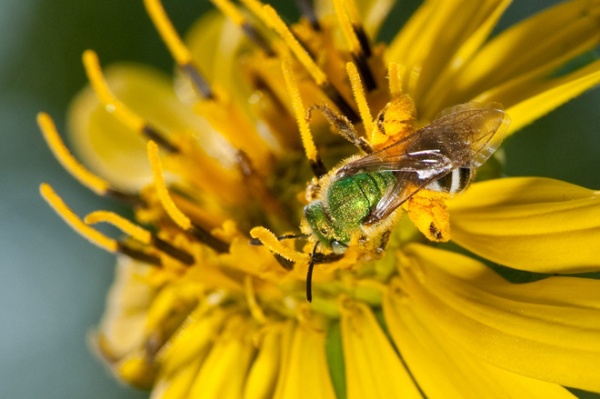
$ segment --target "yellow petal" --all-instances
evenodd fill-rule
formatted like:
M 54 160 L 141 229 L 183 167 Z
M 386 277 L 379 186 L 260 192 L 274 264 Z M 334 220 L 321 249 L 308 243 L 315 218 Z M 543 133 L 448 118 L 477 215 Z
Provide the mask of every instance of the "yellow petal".
M 425 33 L 426 29 L 440 29 L 439 25 L 432 26 L 433 19 L 438 12 L 448 14 L 448 9 L 441 9 L 446 3 L 446 7 L 453 6 L 454 8 L 458 2 L 454 0 L 445 2 L 437 0 L 424 1 L 402 28 L 390 44 L 387 52 L 388 62 L 396 62 L 401 65 L 408 66 L 407 64 L 410 57 L 411 52 L 415 51 L 413 58 L 424 59 L 426 54 L 423 53 L 420 46 L 415 44 L 428 41 L 431 48 L 431 33 L 421 36 L 421 32 Z
M 220 336 L 216 338 L 214 344 L 202 365 L 200 370 L 190 390 L 189 397 L 194 398 L 226 398 L 237 399 L 242 396 L 243 386 L 250 362 L 254 353 L 254 348 L 247 336 L 248 329 L 242 317 L 233 317 L 227 323 L 225 329 Z
M 357 4 L 358 12 L 362 20 L 362 25 L 367 35 L 367 36 L 375 39 L 382 25 L 388 17 L 390 12 L 397 0 L 372 0 L 368 1 L 354 0 Z
M 152 175 L 145 148 L 147 139 L 141 133 L 130 130 L 117 120 L 99 103 L 94 92 L 88 86 L 74 100 L 69 111 L 69 130 L 74 150 L 91 169 L 106 179 L 117 188 L 126 191 L 135 191 L 151 181 Z M 160 72 L 145 66 L 128 64 L 109 68 L 106 73 L 106 78 L 111 89 L 117 98 L 161 131 L 168 135 L 178 134 L 193 138 L 205 151 L 216 159 L 231 159 L 230 149 L 205 121 L 194 113 L 192 109 L 183 106 L 174 93 L 171 80 Z M 197 167 L 198 173 L 202 173 L 202 169 Z
M 152 388 L 151 399 L 184 399 L 188 398 L 189 390 L 197 374 L 204 359 L 203 355 L 194 358 L 188 363 L 182 365 L 182 367 L 177 370 L 177 372 L 166 376 L 160 375 Z
M 216 83 L 225 88 L 229 94 L 235 96 L 243 106 L 250 94 L 247 83 L 242 79 L 241 68 L 241 53 L 248 50 L 250 45 L 241 28 L 224 16 L 219 12 L 213 11 L 205 14 L 193 25 L 186 35 L 186 44 L 192 54 L 195 64 L 208 82 L 212 84 Z M 182 95 L 183 100 L 192 103 L 198 100 L 198 98 L 189 82 L 184 86 L 180 85 L 188 78 L 182 79 L 183 75 L 179 73 L 177 81 L 178 94 Z
M 423 398 L 419 392 L 391 343 L 382 330 L 369 307 L 359 303 L 352 303 L 344 306 L 341 321 L 342 340 L 346 372 L 348 399 L 373 397 L 382 398 Z
M 508 29 L 489 42 L 455 78 L 453 82 L 455 89 L 449 96 L 454 97 L 460 102 L 470 99 L 482 92 L 515 78 L 528 75 L 530 80 L 545 75 L 576 56 L 594 48 L 600 40 L 600 1 L 579 0 L 577 1 L 565 1 Z
M 424 69 L 423 73 L 428 73 L 437 72 L 437 76 L 432 76 L 432 87 L 424 93 L 422 102 L 427 107 L 423 107 L 424 111 L 420 117 L 426 120 L 430 120 L 443 109 L 456 104 L 466 102 L 461 99 L 453 98 L 448 98 L 454 92 L 450 89 L 454 86 L 457 74 L 460 74 L 464 66 L 479 49 L 497 23 L 499 19 L 510 4 L 512 0 L 506 0 L 488 3 L 485 8 L 480 5 L 475 16 L 471 16 L 468 20 L 470 24 L 475 24 L 475 26 L 463 36 L 457 44 L 454 53 L 448 54 L 448 59 L 439 67 L 440 71 L 431 71 L 431 68 Z
M 421 245 L 411 245 L 406 250 L 410 265 L 402 270 L 402 289 L 425 330 L 437 332 L 443 345 L 458 348 L 481 360 L 513 373 L 551 383 L 593 391 L 600 392 L 600 379 L 597 374 L 600 361 L 600 304 L 598 297 L 600 282 L 596 280 L 568 277 L 551 277 L 540 281 L 523 284 L 511 284 L 481 263 L 463 255 Z
M 427 398 L 479 397 L 504 399 L 505 398 L 574 398 L 567 390 L 557 385 L 540 381 L 503 370 L 452 344 L 439 325 L 429 325 L 425 322 L 413 302 L 419 298 L 406 296 L 397 285 L 393 283 L 384 297 L 383 308 L 386 322 L 393 340 L 406 363 L 410 365 L 411 372 Z
M 576 97 L 600 83 L 600 61 L 597 61 L 563 77 L 542 81 L 532 81 L 529 76 L 513 80 L 504 85 L 495 88 L 483 93 L 473 100 L 479 102 L 499 102 L 505 106 L 507 112 L 511 118 L 511 124 L 509 130 L 509 134 L 518 130 L 561 105 Z
M 423 320 L 419 305 L 414 303 L 420 298 L 402 291 L 402 287 L 408 287 L 398 282 L 393 282 L 384 297 L 383 308 L 385 320 L 395 344 L 406 363 L 410 365 L 411 372 L 428 399 L 429 398 L 479 397 L 504 399 L 505 398 L 574 398 L 567 390 L 555 384 L 544 382 L 503 370 L 453 344 L 440 324 L 429 325 L 430 319 Z
M 503 265 L 527 271 L 546 273 L 573 273 L 600 270 L 600 193 L 561 181 L 544 178 L 507 178 L 476 183 L 463 194 L 448 202 L 453 240 L 460 245 L 485 258 Z
M 449 68 L 456 68 L 468 57 L 474 52 L 485 39 L 508 4 L 506 0 L 493 0 L 482 2 L 476 2 L 465 0 L 454 0 L 448 1 L 430 0 L 425 2 L 390 45 L 387 55 L 388 61 L 395 62 L 405 66 L 408 70 L 418 74 L 418 82 L 415 86 L 408 84 L 406 88 L 417 104 L 418 109 L 429 109 L 427 104 L 420 108 L 418 104 L 426 104 L 425 95 L 441 74 Z M 437 110 L 431 113 L 436 114 Z
M 243 397 L 246 399 L 265 399 L 272 398 L 280 370 L 281 360 L 281 332 L 279 328 L 271 327 L 265 334 L 260 345 L 259 352 L 251 367 L 244 389 L 244 393 Z
M 139 348 L 142 344 L 145 333 L 144 328 L 146 324 L 148 311 L 159 290 L 149 284 L 146 279 L 149 271 L 149 267 L 128 257 L 118 257 L 115 281 L 108 296 L 106 311 L 100 324 L 99 331 L 101 338 L 99 345 L 104 346 L 99 349 L 111 357 L 119 358 Z
M 276 399 L 304 399 L 335 398 L 335 393 L 330 379 L 325 350 L 325 332 L 316 331 L 309 328 L 289 323 L 284 330 L 284 336 L 282 340 L 283 348 L 283 356 L 277 386 L 274 397 Z
M 389 16 L 390 11 L 396 2 L 396 0 L 352 0 L 356 5 L 357 10 L 361 20 L 362 26 L 368 37 L 375 39 L 382 25 Z M 315 12 L 319 20 L 327 19 L 327 17 L 332 15 L 334 12 L 333 4 L 331 0 L 315 0 L 314 3 Z
M 193 313 L 178 332 L 170 339 L 168 345 L 159 353 L 158 357 L 161 363 L 160 378 L 167 380 L 171 378 L 189 365 L 199 360 L 203 360 L 226 319 L 228 313 L 220 310 L 216 310 L 206 315 L 201 309 Z
M 145 328 L 147 336 L 151 338 L 152 344 L 157 349 L 163 345 L 182 324 L 196 306 L 199 300 L 198 292 L 200 291 L 199 284 L 192 282 L 179 282 L 164 286 L 154 299 L 151 306 L 148 311 L 147 320 Z

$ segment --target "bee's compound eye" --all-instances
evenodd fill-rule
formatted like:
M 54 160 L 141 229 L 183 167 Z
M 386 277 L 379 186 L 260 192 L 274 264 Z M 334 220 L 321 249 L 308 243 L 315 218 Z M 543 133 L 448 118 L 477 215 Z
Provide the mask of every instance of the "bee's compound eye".
M 326 236 L 328 233 L 327 229 L 326 228 L 322 228 L 319 230 L 322 235 Z

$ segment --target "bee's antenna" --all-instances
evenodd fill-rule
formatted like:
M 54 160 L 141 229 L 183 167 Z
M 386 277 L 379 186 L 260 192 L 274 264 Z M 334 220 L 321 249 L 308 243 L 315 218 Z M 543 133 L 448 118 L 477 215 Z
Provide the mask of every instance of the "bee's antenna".
M 314 268 L 316 253 L 317 248 L 319 244 L 318 240 L 317 242 L 313 248 L 308 266 L 307 276 L 306 281 L 306 298 L 309 303 L 312 301 L 312 276 Z

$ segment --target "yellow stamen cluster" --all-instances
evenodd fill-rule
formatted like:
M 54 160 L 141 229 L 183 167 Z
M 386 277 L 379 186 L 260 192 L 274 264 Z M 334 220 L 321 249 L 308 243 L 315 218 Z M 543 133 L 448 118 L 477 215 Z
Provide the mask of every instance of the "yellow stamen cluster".
M 105 180 L 95 175 L 88 170 L 79 162 L 72 155 L 65 145 L 56 129 L 55 125 L 51 117 L 45 113 L 40 113 L 37 120 L 44 137 L 47 143 L 54 155 L 59 161 L 63 167 L 81 183 L 99 195 L 105 195 L 109 189 L 109 183 Z
M 173 152 L 177 151 L 177 148 L 166 139 L 165 135 L 149 125 L 144 119 L 132 111 L 120 101 L 116 99 L 110 90 L 103 75 L 98 58 L 95 52 L 88 50 L 83 53 L 83 61 L 88 78 L 99 99 L 104 105 L 107 111 L 115 115 L 115 117 L 133 131 L 138 133 L 147 135 L 150 139 L 158 140 L 165 148 Z
M 414 92 L 423 98 L 439 92 L 442 84 L 422 79 L 436 74 L 423 65 L 442 30 L 425 29 L 431 18 L 452 19 L 456 2 L 426 2 L 391 49 L 393 63 L 386 63 L 383 45 L 373 46 L 368 35 L 378 27 L 365 25 L 368 19 L 382 19 L 382 11 L 391 1 L 374 2 L 363 26 L 355 0 L 333 0 L 331 19 L 311 8 L 300 23 L 288 26 L 272 7 L 257 0 L 211 0 L 225 17 L 210 16 L 205 22 L 213 31 L 240 30 L 240 36 L 223 47 L 194 38 L 183 42 L 159 0 L 144 0 L 145 7 L 178 67 L 177 90 L 186 91 L 185 104 L 179 103 L 170 85 L 157 96 L 141 96 L 148 107 L 135 107 L 136 96 L 126 97 L 118 75 L 104 74 L 96 54 L 88 49 L 82 58 L 92 89 L 82 95 L 86 117 L 102 128 L 116 121 L 126 134 L 147 139 L 144 156 L 150 165 L 143 188 L 136 187 L 125 193 L 78 162 L 66 147 L 48 114 L 40 114 L 37 121 L 54 155 L 74 177 L 96 193 L 126 201 L 134 207 L 131 221 L 110 211 L 95 211 L 80 219 L 47 183 L 40 186 L 41 195 L 73 229 L 97 246 L 119 255 L 118 282 L 110 296 L 111 306 L 97 334 L 97 349 L 120 377 L 139 387 L 153 388 L 155 397 L 237 397 L 342 396 L 339 386 L 353 386 L 352 397 L 409 395 L 424 396 L 398 353 L 397 336 L 414 334 L 418 343 L 431 350 L 420 337 L 434 334 L 420 322 L 419 300 L 429 308 L 426 317 L 434 319 L 439 300 L 423 282 L 441 278 L 438 288 L 452 292 L 455 282 L 465 284 L 462 277 L 424 268 L 405 252 L 420 230 L 431 242 L 450 240 L 449 211 L 445 201 L 451 196 L 432 189 L 433 180 L 401 181 L 396 164 L 371 172 L 356 166 L 356 160 L 377 162 L 377 157 L 403 158 L 411 141 L 403 139 L 431 120 L 417 120 Z M 361 194 L 340 190 L 332 201 L 333 185 L 367 175 L 378 190 L 386 189 L 378 204 L 363 204 L 358 226 L 318 224 L 308 216 L 312 209 L 328 220 L 332 209 L 344 211 L 369 196 L 360 185 Z M 456 52 L 456 58 L 475 52 L 507 3 L 501 0 Z M 406 196 L 375 221 L 380 204 L 392 199 L 385 196 L 406 183 Z M 522 79 L 481 93 L 479 99 L 510 92 Z M 117 240 L 91 227 L 104 222 L 116 227 L 121 235 Z M 333 381 L 330 364 L 346 364 L 345 381 Z M 424 150 L 413 154 L 424 155 L 423 164 L 434 163 L 439 150 Z M 175 122 L 164 117 L 163 109 L 186 109 Z M 396 229 L 403 208 L 413 223 Z M 583 67 L 580 78 L 589 83 L 598 77 Z M 553 91 L 536 82 L 536 88 L 545 98 Z M 443 70 L 444 83 L 457 71 Z M 383 332 L 389 319 L 396 331 Z M 425 109 L 427 118 L 441 110 Z M 436 170 L 423 169 L 424 175 L 435 175 Z M 558 82 L 578 78 L 577 72 Z M 411 53 L 413 40 L 419 47 Z M 507 130 L 507 118 L 500 120 Z
M 355 101 L 358 107 L 363 124 L 365 132 L 372 132 L 373 132 L 372 117 L 365 94 L 364 88 L 361 81 L 359 73 L 354 63 L 350 62 L 346 64 L 346 71 L 349 77 Z M 376 141 L 376 139 L 372 133 L 369 140 L 373 145 Z
M 187 231 L 192 227 L 192 223 L 190 219 L 181 212 L 177 207 L 170 196 L 163 177 L 163 170 L 159 155 L 158 146 L 153 141 L 149 141 L 147 145 L 148 155 L 151 164 L 157 193 L 160 201 L 165 210 L 174 222 L 182 229 Z
M 114 240 L 91 228 L 79 218 L 76 215 L 64 202 L 48 184 L 42 184 L 40 187 L 40 192 L 43 197 L 54 210 L 75 230 L 92 243 L 110 252 L 116 252 L 118 248 L 118 244 L 116 240 Z
M 192 60 L 192 57 L 188 49 L 183 42 L 170 21 L 160 1 L 161 0 L 144 0 L 144 4 L 149 15 L 172 55 L 176 63 L 180 66 L 184 66 L 190 64 Z
M 283 74 L 286 82 L 286 86 L 290 93 L 291 101 L 296 119 L 297 120 L 303 146 L 307 157 L 315 167 L 322 168 L 322 162 L 319 157 L 309 126 L 308 122 L 305 117 L 306 113 L 294 74 L 290 70 L 289 62 L 283 61 L 282 66 Z
M 208 287 L 232 287 L 246 298 L 246 306 L 255 319 L 263 323 L 266 319 L 265 300 L 274 293 L 269 284 L 276 283 L 284 276 L 290 282 L 281 285 L 282 294 L 302 299 L 302 282 L 316 250 L 313 244 L 313 255 L 294 249 L 295 240 L 282 241 L 266 227 L 256 227 L 256 221 L 248 213 L 241 221 L 249 233 L 244 236 L 230 220 L 222 224 L 207 224 L 198 204 L 205 203 L 224 215 L 231 211 L 236 201 L 219 204 L 213 193 L 194 191 L 194 156 L 199 152 L 195 143 L 180 136 L 180 132 L 164 131 L 152 126 L 144 116 L 133 111 L 112 92 L 95 53 L 89 50 L 83 54 L 83 62 L 92 87 L 103 109 L 131 131 L 148 137 L 147 155 L 152 171 L 152 184 L 138 194 L 135 211 L 139 220 L 154 225 L 159 231 L 159 235 L 111 212 L 100 211 L 91 213 L 82 222 L 47 185 L 42 188 L 44 195 L 57 211 L 85 237 L 112 252 L 121 252 L 152 264 L 164 266 L 174 261 L 184 265 L 197 265 L 210 268 L 203 272 L 205 278 L 215 279 Z M 362 78 L 366 63 L 359 68 L 351 61 L 366 56 L 357 37 L 360 28 L 355 5 L 338 1 L 334 4 L 343 15 L 337 21 L 344 32 L 349 49 L 341 53 L 348 60 L 342 68 L 346 73 L 354 103 L 336 91 L 324 70 L 300 40 L 307 32 L 297 33 L 283 22 L 274 9 L 255 0 L 245 0 L 241 3 L 276 34 L 274 47 L 280 56 L 280 71 L 285 87 L 267 93 L 275 103 L 291 104 L 291 119 L 299 128 L 302 147 L 317 177 L 325 176 L 326 170 L 314 140 L 322 136 L 322 120 L 306 111 L 305 100 L 307 93 L 316 93 L 315 102 L 325 99 L 335 106 L 360 115 L 363 130 L 370 135 L 369 140 L 359 137 L 353 122 L 326 105 L 320 108 L 345 138 L 361 148 L 371 150 L 371 145 L 384 142 L 374 125 L 365 87 Z M 234 190 L 233 178 L 244 179 L 248 187 L 249 200 L 235 199 L 240 203 L 252 204 L 253 199 L 267 211 L 268 218 L 261 221 L 272 229 L 297 228 L 299 219 L 286 215 L 290 207 L 281 200 L 298 197 L 299 192 L 267 182 L 262 176 L 273 170 L 273 157 L 277 152 L 270 143 L 262 138 L 244 108 L 234 100 L 234 95 L 223 90 L 218 82 L 205 82 L 201 84 L 212 94 L 208 96 L 201 94 L 193 109 L 206 120 L 211 127 L 229 141 L 237 153 L 235 170 L 227 182 L 229 190 Z M 144 0 L 147 10 L 176 62 L 196 86 L 195 78 L 200 76 L 192 53 L 179 36 L 158 0 Z M 117 197 L 125 197 L 76 161 L 61 141 L 48 115 L 42 114 L 39 119 L 44 134 L 59 159 L 73 175 L 100 194 L 118 193 Z M 215 4 L 237 25 L 247 31 L 249 21 L 235 4 L 226 0 L 215 0 Z M 340 268 L 348 268 L 357 255 L 350 249 L 343 263 L 322 265 L 317 280 L 328 279 Z M 127 240 L 118 241 L 105 236 L 87 225 L 102 222 L 112 224 L 127 235 Z M 241 256 L 262 258 L 268 252 L 276 255 L 259 268 L 237 260 Z M 392 92 L 400 96 L 398 78 L 390 80 Z M 317 298 L 315 308 L 327 309 L 330 305 Z M 333 45 L 313 32 L 324 47 Z M 270 79 L 258 69 L 255 74 L 266 82 Z M 172 183 L 165 181 L 165 176 L 177 176 Z M 203 183 L 202 188 L 214 186 L 216 181 Z M 318 29 L 334 29 L 326 24 Z M 381 95 L 388 99 L 386 91 L 381 91 Z M 256 55 L 260 61 L 265 53 Z M 380 98 L 376 103 L 386 102 Z

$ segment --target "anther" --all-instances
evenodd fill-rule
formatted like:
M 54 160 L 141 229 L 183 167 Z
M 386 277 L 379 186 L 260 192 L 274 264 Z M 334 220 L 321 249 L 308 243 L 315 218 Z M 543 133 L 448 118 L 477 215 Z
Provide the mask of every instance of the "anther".
M 109 183 L 103 179 L 92 173 L 81 164 L 71 153 L 65 145 L 61 138 L 51 117 L 45 113 L 39 113 L 37 118 L 38 124 L 43 134 L 44 139 L 56 158 L 65 169 L 82 184 L 90 189 L 98 195 L 105 195 L 109 189 Z
M 338 91 L 329 81 L 326 74 L 317 64 L 311 55 L 273 8 L 268 5 L 260 5 L 260 3 L 254 0 L 245 0 L 243 4 L 247 4 L 250 8 L 266 25 L 270 27 L 277 33 L 297 59 L 303 66 L 319 87 L 331 100 L 353 123 L 359 121 L 359 116 Z
M 316 15 L 314 7 L 311 0 L 296 0 L 297 7 L 305 18 L 307 19 L 311 26 L 315 31 L 320 31 L 321 29 L 318 19 Z
M 289 64 L 289 60 L 284 60 L 282 67 L 287 89 L 290 94 L 295 117 L 300 131 L 301 139 L 305 153 L 310 163 L 312 169 L 316 177 L 319 178 L 325 175 L 327 171 L 319 155 L 312 136 L 308 122 L 305 117 L 306 113 L 297 82 Z
M 74 230 L 93 244 L 111 253 L 118 252 L 152 265 L 161 266 L 160 258 L 137 249 L 131 247 L 127 244 L 113 239 L 92 228 L 82 221 L 64 202 L 54 191 L 50 185 L 44 183 L 40 187 L 40 192 L 42 196 L 48 203 L 65 222 L 71 226 Z
M 145 7 L 155 26 L 177 64 L 188 76 L 192 82 L 198 94 L 205 99 L 210 99 L 214 97 L 211 87 L 194 64 L 189 50 L 184 44 L 181 38 L 177 33 L 171 22 L 168 18 L 160 0 L 144 0 Z
M 190 266 L 194 264 L 195 262 L 193 255 L 186 251 L 176 247 L 168 242 L 152 234 L 151 240 L 151 244 L 157 249 L 163 252 L 173 258 L 178 260 L 184 264 Z
M 191 234 L 201 242 L 208 246 L 214 250 L 219 253 L 227 253 L 229 250 L 229 244 L 219 239 L 214 236 L 208 231 L 199 225 L 193 224 L 191 228 L 186 231 Z
M 247 19 L 230 0 L 211 0 L 214 5 L 235 24 L 240 27 L 247 37 L 256 45 L 264 51 L 267 56 L 272 56 L 276 54 L 266 39 Z
M 40 129 L 47 144 L 58 161 L 65 169 L 69 173 L 83 185 L 97 194 L 112 197 L 135 206 L 143 204 L 143 201 L 138 195 L 125 193 L 111 187 L 107 181 L 94 174 L 82 165 L 71 153 L 62 140 L 51 117 L 45 113 L 39 113 L 37 119 Z
M 161 261 L 159 257 L 155 255 L 149 254 L 141 250 L 133 248 L 125 243 L 118 242 L 117 252 L 121 253 L 139 261 L 150 264 L 156 266 L 160 266 L 162 265 Z
M 229 251 L 229 245 L 215 237 L 202 227 L 194 224 L 176 205 L 173 201 L 166 186 L 163 176 L 162 164 L 159 157 L 159 152 L 157 144 L 150 140 L 147 145 L 148 156 L 153 173 L 153 178 L 159 199 L 163 207 L 171 219 L 183 230 L 194 236 L 201 242 L 215 250 L 216 252 L 223 253 Z
M 354 123 L 358 122 L 361 119 L 357 113 L 341 95 L 338 90 L 329 83 L 319 86 L 327 96 L 351 122 Z
M 120 121 L 133 131 L 143 134 L 150 139 L 154 140 L 158 143 L 166 150 L 170 152 L 178 152 L 178 148 L 168 140 L 165 134 L 150 126 L 147 121 L 132 111 L 116 98 L 109 88 L 100 66 L 96 53 L 90 50 L 86 50 L 83 54 L 83 62 L 89 80 L 100 102 L 105 105 L 106 109 L 116 117 Z
M 353 63 L 346 63 L 346 69 L 351 85 L 355 101 L 358 107 L 365 131 L 369 135 L 373 128 L 373 122 L 371 113 L 367 102 L 363 85 L 356 67 Z
M 194 264 L 194 257 L 188 252 L 178 248 L 167 242 L 161 239 L 147 230 L 112 212 L 106 211 L 96 211 L 89 214 L 84 218 L 84 222 L 89 225 L 103 222 L 109 223 L 118 228 L 135 240 L 141 243 L 155 248 L 189 266 Z
M 91 228 L 80 219 L 64 202 L 52 188 L 49 184 L 44 183 L 40 187 L 40 192 L 42 196 L 46 201 L 64 221 L 68 224 L 77 232 L 93 244 L 110 252 L 116 252 L 118 249 L 118 244 L 116 240 L 106 236 L 100 232 Z
M 403 87 L 402 82 L 404 81 L 406 72 L 406 67 L 402 65 L 393 62 L 389 64 L 388 69 L 389 90 L 392 98 L 400 96 L 403 92 Z
M 353 59 L 359 70 L 364 82 L 366 90 L 370 91 L 376 88 L 376 84 L 375 79 L 370 69 L 367 61 L 371 54 L 370 46 L 368 46 L 368 40 L 364 34 L 359 22 L 355 4 L 351 1 L 345 0 L 333 0 L 334 5 L 338 19 L 340 28 L 350 49 Z M 362 31 L 362 39 L 357 33 Z

